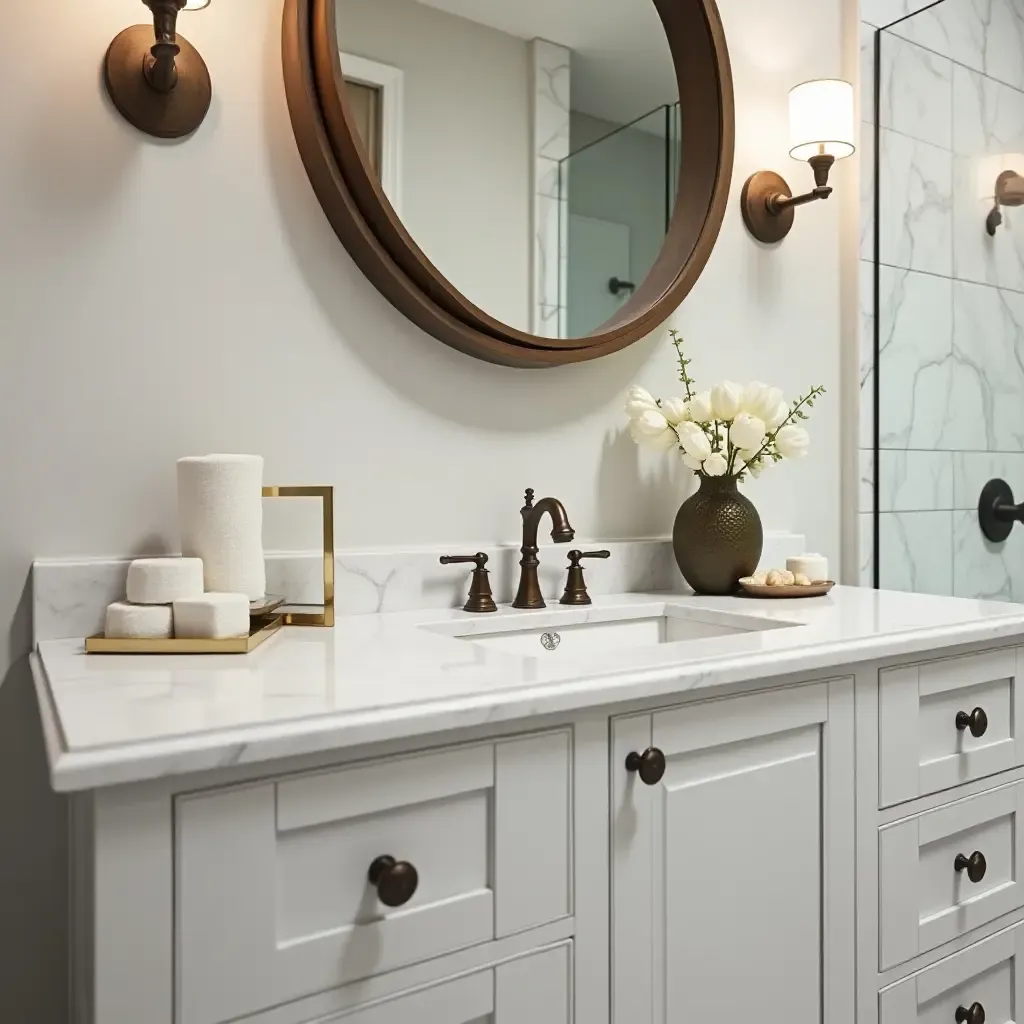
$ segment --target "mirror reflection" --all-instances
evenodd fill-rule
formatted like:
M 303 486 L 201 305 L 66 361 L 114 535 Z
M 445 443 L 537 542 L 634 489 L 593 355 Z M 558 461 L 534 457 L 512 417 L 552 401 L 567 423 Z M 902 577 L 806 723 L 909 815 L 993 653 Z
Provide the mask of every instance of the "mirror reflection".
M 519 330 L 548 337 L 583 337 L 597 330 L 618 312 L 652 268 L 662 247 L 674 204 L 681 162 L 678 89 L 670 50 L 654 0 L 347 0 L 338 0 L 339 47 L 352 128 L 362 141 L 367 162 L 414 241 L 456 288 L 491 317 Z

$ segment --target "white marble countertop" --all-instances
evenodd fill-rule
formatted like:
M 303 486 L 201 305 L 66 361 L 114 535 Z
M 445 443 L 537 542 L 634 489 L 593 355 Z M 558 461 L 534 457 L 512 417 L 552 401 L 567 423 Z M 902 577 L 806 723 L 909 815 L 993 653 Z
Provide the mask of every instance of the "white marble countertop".
M 55 789 L 71 791 L 444 731 L 715 688 L 888 657 L 928 652 L 958 645 L 1024 636 L 1024 606 L 838 587 L 827 597 L 785 601 L 642 594 L 599 597 L 589 609 L 551 606 L 544 611 L 519 612 L 506 608 L 487 616 L 440 610 L 342 617 L 335 629 L 287 628 L 248 656 L 86 656 L 82 640 L 43 641 L 31 659 Z M 562 628 L 577 623 L 658 616 L 671 615 L 713 624 L 741 614 L 754 631 L 582 656 L 538 649 L 535 657 L 487 649 L 458 636 L 530 626 Z

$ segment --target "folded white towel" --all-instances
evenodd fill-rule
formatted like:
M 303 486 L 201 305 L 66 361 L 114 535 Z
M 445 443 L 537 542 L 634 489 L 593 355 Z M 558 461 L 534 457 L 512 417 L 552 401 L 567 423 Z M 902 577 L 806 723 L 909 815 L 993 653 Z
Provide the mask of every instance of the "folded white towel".
M 248 635 L 249 629 L 249 599 L 245 594 L 223 593 L 209 593 L 199 597 L 182 599 L 174 602 L 174 635 L 179 638 L 200 638 L 221 639 Z
M 127 597 L 129 602 L 137 604 L 170 604 L 179 599 L 200 596 L 204 591 L 203 566 L 200 558 L 147 558 L 134 560 L 130 565 L 127 576 Z
M 266 589 L 265 567 L 262 540 L 262 484 L 263 458 L 250 455 L 209 455 L 179 459 L 177 466 L 179 515 L 183 555 L 197 557 L 203 560 L 205 589 L 210 592 L 242 593 L 253 599 L 264 597 Z
M 131 638 L 160 639 L 170 638 L 173 634 L 172 611 L 170 605 L 146 605 L 115 602 L 107 606 L 105 625 L 105 637 L 110 638 Z

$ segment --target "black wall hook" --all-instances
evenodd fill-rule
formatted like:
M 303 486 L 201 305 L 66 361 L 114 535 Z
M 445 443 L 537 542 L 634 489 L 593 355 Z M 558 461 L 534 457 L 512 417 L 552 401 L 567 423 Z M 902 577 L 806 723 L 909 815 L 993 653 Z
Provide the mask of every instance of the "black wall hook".
M 1008 538 L 1015 522 L 1024 522 L 1024 503 L 1015 504 L 1012 490 L 1006 482 L 1000 479 L 992 479 L 983 487 L 978 506 L 979 524 L 984 535 L 990 542 L 1001 543 Z

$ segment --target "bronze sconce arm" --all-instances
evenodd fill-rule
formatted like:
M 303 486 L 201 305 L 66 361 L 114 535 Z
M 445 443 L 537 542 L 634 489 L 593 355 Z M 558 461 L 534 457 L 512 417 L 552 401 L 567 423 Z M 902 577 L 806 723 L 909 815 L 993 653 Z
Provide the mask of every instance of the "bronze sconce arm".
M 108 92 L 116 108 L 130 123 L 143 132 L 160 138 L 178 138 L 193 132 L 204 120 L 212 99 L 212 86 L 208 70 L 200 54 L 177 30 L 178 13 L 188 6 L 188 0 L 145 0 L 153 15 L 153 25 L 136 25 L 122 31 L 111 43 L 105 59 L 104 76 Z
M 760 171 L 751 176 L 744 185 L 741 197 L 742 214 L 747 228 L 754 237 L 765 243 L 778 242 L 788 234 L 794 221 L 794 209 L 818 200 L 828 199 L 834 190 L 828 184 L 829 174 L 836 158 L 824 153 L 809 157 L 808 161 L 814 173 L 815 187 L 810 191 L 794 197 L 787 182 L 780 176 L 770 171 Z

